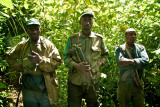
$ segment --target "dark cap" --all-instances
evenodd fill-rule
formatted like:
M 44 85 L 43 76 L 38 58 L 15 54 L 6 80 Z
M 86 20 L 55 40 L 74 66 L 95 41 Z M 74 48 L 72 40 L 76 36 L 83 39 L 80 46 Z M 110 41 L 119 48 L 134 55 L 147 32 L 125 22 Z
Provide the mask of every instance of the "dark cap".
M 40 26 L 40 24 L 38 20 L 34 18 L 32 18 L 27 21 L 27 26 L 30 25 L 35 24 Z
M 88 8 L 84 9 L 85 10 L 81 13 L 80 20 L 83 16 L 88 15 L 92 15 L 90 16 L 94 17 L 94 13 L 91 8 Z

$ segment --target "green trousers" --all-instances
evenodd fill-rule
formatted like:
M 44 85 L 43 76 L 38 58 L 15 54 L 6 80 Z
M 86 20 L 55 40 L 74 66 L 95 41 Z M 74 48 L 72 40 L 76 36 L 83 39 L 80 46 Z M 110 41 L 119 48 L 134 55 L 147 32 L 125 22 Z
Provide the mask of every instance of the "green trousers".
M 131 83 L 127 83 L 124 81 L 120 81 L 118 84 L 118 99 L 120 106 L 121 107 L 128 107 L 129 102 L 131 101 L 134 107 L 145 107 L 144 102 L 144 98 L 143 89 L 139 89 L 135 84 Z
M 41 92 L 37 90 L 38 91 L 34 90 L 35 91 L 31 90 L 25 89 L 22 88 L 23 103 L 23 106 L 26 107 L 52 107 L 52 106 L 49 101 L 47 94 L 46 90 L 45 92 Z
M 86 86 L 79 85 L 81 86 L 77 85 L 72 84 L 69 80 L 68 85 L 68 107 L 81 107 L 82 99 L 83 98 L 85 99 L 87 106 L 88 107 L 98 107 L 99 105 L 98 101 L 97 100 L 98 97 L 99 83 L 98 83 L 93 87 L 86 88 L 88 87 Z
M 23 106 L 26 107 L 52 107 L 52 106 L 49 101 L 47 91 L 45 87 L 45 82 L 43 76 L 44 75 L 38 75 L 24 74 L 22 77 L 22 90 L 23 102 Z

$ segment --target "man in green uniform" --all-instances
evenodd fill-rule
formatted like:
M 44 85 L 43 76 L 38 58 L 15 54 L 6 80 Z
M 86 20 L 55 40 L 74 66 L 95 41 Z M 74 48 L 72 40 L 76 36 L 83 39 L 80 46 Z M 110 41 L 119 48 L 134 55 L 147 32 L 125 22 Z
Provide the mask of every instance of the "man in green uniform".
M 115 53 L 116 55 L 116 61 L 120 70 L 120 76 L 118 86 L 118 98 L 120 106 L 121 107 L 127 107 L 128 104 L 131 100 L 132 102 L 134 107 L 145 107 L 144 102 L 143 88 L 142 79 L 143 67 L 149 62 L 149 58 L 147 54 L 144 46 L 135 43 L 136 37 L 136 33 L 135 29 L 131 28 L 128 28 L 125 33 L 126 43 L 122 45 L 121 45 L 117 48 Z
M 55 73 L 57 66 L 61 63 L 61 59 L 57 49 L 50 41 L 41 36 L 40 35 L 40 25 L 39 21 L 33 18 L 27 22 L 27 32 L 29 36 L 29 38 L 17 44 L 8 54 L 6 59 L 9 65 L 15 70 L 19 72 L 22 72 L 22 89 L 23 103 L 24 107 L 50 107 L 55 103 L 57 99 L 56 98 L 57 94 L 55 88 L 58 88 L 58 86 L 56 87 L 52 84 L 57 84 L 55 80 L 56 71 Z
M 80 19 L 80 23 L 82 27 L 82 31 L 78 33 L 73 34 L 69 37 L 65 52 L 65 65 L 69 67 L 68 86 L 68 107 L 81 107 L 82 97 L 86 100 L 87 107 L 98 107 L 99 105 L 98 100 L 97 102 L 98 94 L 98 88 L 100 79 L 100 75 L 99 68 L 101 66 L 105 63 L 108 53 L 108 51 L 104 43 L 103 38 L 102 36 L 91 31 L 91 26 L 92 28 L 94 14 L 91 9 L 85 9 L 83 13 L 81 14 Z

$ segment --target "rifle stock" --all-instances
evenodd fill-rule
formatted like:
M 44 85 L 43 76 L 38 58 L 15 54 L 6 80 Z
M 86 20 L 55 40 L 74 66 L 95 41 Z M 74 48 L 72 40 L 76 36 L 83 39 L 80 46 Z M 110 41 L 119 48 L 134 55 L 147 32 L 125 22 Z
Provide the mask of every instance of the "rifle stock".
M 137 70 L 133 71 L 135 72 L 131 72 L 132 77 L 136 84 L 139 88 L 142 88 L 142 86 L 140 82 L 139 77 Z M 119 45 L 118 47 L 120 51 L 120 52 L 124 58 L 125 58 L 125 57 Z M 126 48 L 127 54 L 128 54 L 130 53 L 129 52 Z M 129 56 L 130 56 L 131 55 L 129 55 Z M 135 77 L 135 75 L 136 75 L 136 76 Z
M 80 62 L 87 62 L 82 50 L 80 46 L 79 48 L 77 45 L 76 49 L 76 53 L 77 57 L 78 58 Z M 96 96 L 97 96 L 97 93 L 95 89 L 93 77 L 91 70 L 89 72 L 89 78 L 91 79 L 91 83 Z
M 82 51 L 81 47 L 77 47 L 76 51 L 77 57 L 78 58 L 80 62 L 87 62 L 85 57 Z M 92 74 L 90 69 L 89 74 L 89 76 L 92 80 Z

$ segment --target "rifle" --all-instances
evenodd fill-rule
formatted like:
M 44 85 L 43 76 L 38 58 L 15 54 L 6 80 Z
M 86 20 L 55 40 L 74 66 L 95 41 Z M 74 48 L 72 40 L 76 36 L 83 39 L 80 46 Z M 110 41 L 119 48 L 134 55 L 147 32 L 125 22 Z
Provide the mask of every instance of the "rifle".
M 77 57 L 80 62 L 86 62 L 86 59 L 81 48 L 82 47 L 76 46 L 76 48 L 75 53 Z M 95 94 L 97 97 L 97 93 L 94 86 L 93 76 L 91 72 L 91 69 L 89 72 L 89 76 L 91 80 L 91 83 Z
M 76 56 L 77 56 L 79 61 L 82 62 L 87 62 L 85 57 L 82 51 L 81 47 L 77 46 L 76 49 L 75 53 L 76 51 Z M 90 69 L 89 74 L 89 76 L 91 79 L 93 83 L 93 81 L 92 78 L 93 80 L 92 76 L 93 78 L 91 71 Z
M 136 84 L 141 90 L 142 88 L 142 86 L 140 82 L 139 77 L 137 70 L 133 70 L 135 71 L 131 71 L 131 73 L 132 77 Z M 118 47 L 120 51 L 120 52 L 124 58 L 125 58 L 125 57 L 119 45 Z M 132 58 L 131 54 L 129 53 L 128 49 L 126 49 L 128 56 Z
M 21 73 L 19 78 L 19 82 L 18 86 L 19 84 L 18 90 L 18 94 L 15 107 L 18 107 L 19 99 L 22 87 L 22 82 L 21 81 L 22 77 L 22 73 Z

